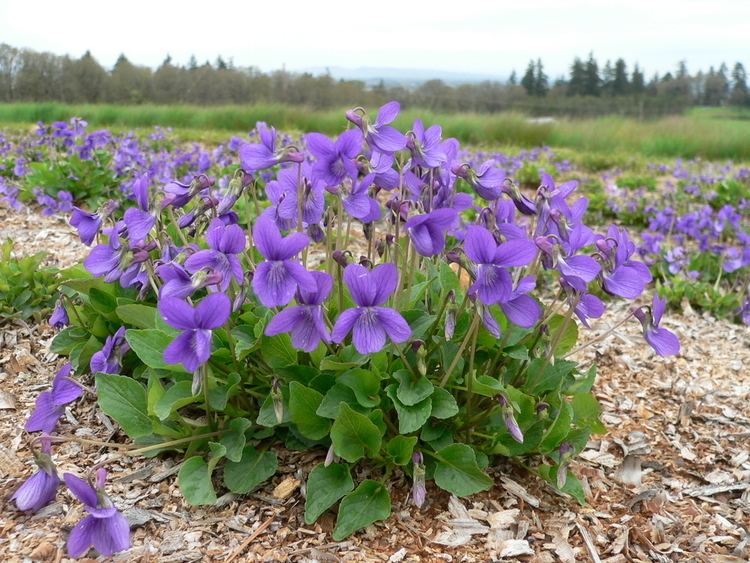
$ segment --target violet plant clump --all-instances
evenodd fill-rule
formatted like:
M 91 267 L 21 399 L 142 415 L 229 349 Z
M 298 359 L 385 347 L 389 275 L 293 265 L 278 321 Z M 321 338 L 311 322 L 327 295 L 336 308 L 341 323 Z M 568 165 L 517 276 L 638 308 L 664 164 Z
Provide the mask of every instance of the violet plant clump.
M 413 480 L 412 503 L 418 508 L 429 504 L 431 484 L 462 497 L 487 489 L 502 458 L 518 458 L 533 473 L 583 503 L 585 492 L 570 465 L 592 434 L 604 432 L 594 394 L 595 366 L 585 368 L 570 357 L 578 348 L 579 330 L 604 314 L 610 299 L 637 300 L 652 278 L 624 230 L 615 227 L 600 233 L 585 223 L 586 198 L 575 198 L 576 182 L 558 185 L 546 174 L 536 192 L 517 186 L 492 158 L 468 159 L 454 139 L 443 139 L 440 127 L 416 122 L 404 133 L 391 126 L 400 107 L 390 102 L 372 119 L 362 107 L 346 113 L 353 126 L 334 140 L 313 132 L 296 143 L 279 144 L 279 136 L 271 126 L 260 126 L 260 142 L 235 142 L 239 163 L 218 180 L 197 169 L 194 177 L 166 181 L 155 174 L 137 175 L 132 201 L 93 216 L 73 211 L 83 239 L 93 247 L 83 266 L 70 270 L 62 287 L 68 324 L 53 341 L 52 350 L 68 357 L 76 374 L 92 373 L 99 405 L 137 445 L 131 453 L 187 452 L 177 480 L 188 502 L 199 505 L 216 503 L 217 490 L 247 495 L 276 473 L 276 447 L 320 450 L 321 461 L 311 472 L 306 486 L 305 519 L 309 524 L 338 504 L 335 541 L 391 514 L 388 477 L 399 471 Z M 91 513 L 69 544 L 76 554 L 92 545 L 102 553 L 126 547 L 124 530 L 98 484 L 89 490 L 71 478 L 69 485 Z M 625 320 L 641 321 L 646 340 L 661 356 L 678 353 L 679 343 L 663 324 L 661 307 L 630 309 Z M 355 483 L 356 465 L 367 465 L 369 478 Z M 112 519 L 92 531 L 90 518 Z M 213 476 L 222 463 L 221 481 Z

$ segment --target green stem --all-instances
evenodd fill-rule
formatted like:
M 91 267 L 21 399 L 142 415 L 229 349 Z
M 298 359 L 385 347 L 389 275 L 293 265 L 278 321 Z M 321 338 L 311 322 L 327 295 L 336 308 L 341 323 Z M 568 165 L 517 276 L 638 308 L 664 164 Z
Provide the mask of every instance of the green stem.
M 453 371 L 460 360 L 463 352 L 469 342 L 473 337 L 473 333 L 478 330 L 478 326 L 480 321 L 480 315 L 475 313 L 475 315 L 469 328 L 457 352 L 439 384 L 440 387 L 444 387 L 449 379 Z
M 478 329 L 474 329 L 472 337 L 469 360 L 468 378 L 466 382 L 467 386 L 466 413 L 468 419 L 471 415 L 471 411 L 474 393 L 473 392 L 473 383 L 475 378 L 474 373 L 474 366 L 478 333 Z M 467 443 L 469 440 L 470 436 L 467 429 Z

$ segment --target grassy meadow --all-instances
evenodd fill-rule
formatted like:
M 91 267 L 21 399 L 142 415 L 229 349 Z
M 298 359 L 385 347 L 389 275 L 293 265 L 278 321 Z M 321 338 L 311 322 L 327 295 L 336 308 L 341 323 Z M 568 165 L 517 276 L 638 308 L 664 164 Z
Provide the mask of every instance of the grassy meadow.
M 395 125 L 405 130 L 416 118 L 422 118 L 426 124 L 441 123 L 445 136 L 451 136 L 471 145 L 503 145 L 530 147 L 543 145 L 601 154 L 637 154 L 648 158 L 697 157 L 720 159 L 750 160 L 750 113 L 724 108 L 698 108 L 681 115 L 641 121 L 631 118 L 612 116 L 589 119 L 561 119 L 547 123 L 533 123 L 524 115 L 513 113 L 485 114 L 440 114 L 420 109 L 409 109 L 402 112 Z M 131 106 L 109 105 L 68 105 L 56 103 L 20 103 L 16 104 L 0 104 L 0 123 L 7 125 L 24 125 L 42 121 L 47 122 L 81 116 L 94 126 L 105 126 L 115 129 L 158 126 L 173 127 L 178 135 L 193 140 L 202 139 L 208 142 L 225 140 L 228 133 L 244 133 L 253 127 L 256 121 L 265 121 L 282 130 L 294 132 L 319 131 L 333 135 L 341 131 L 343 109 L 322 111 L 286 105 L 224 106 L 217 107 L 137 105 Z

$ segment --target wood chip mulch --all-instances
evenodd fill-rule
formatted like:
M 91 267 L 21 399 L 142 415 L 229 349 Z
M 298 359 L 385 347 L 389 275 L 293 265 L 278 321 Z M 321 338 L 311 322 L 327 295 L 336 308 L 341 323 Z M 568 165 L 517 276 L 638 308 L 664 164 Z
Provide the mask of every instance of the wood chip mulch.
M 517 467 L 501 463 L 491 470 L 497 484 L 491 491 L 466 499 L 454 499 L 430 485 L 427 506 L 420 512 L 409 504 L 409 480 L 397 475 L 392 483 L 393 516 L 340 543 L 330 539 L 335 517 L 329 512 L 311 527 L 304 523 L 304 484 L 307 473 L 325 453 L 279 450 L 279 473 L 259 491 L 248 496 L 223 495 L 215 508 L 192 508 L 185 503 L 176 485 L 177 459 L 122 458 L 109 464 L 109 491 L 132 525 L 133 548 L 112 558 L 119 562 L 248 561 L 479 561 L 502 560 L 622 563 L 636 561 L 744 562 L 750 558 L 750 342 L 750 329 L 686 309 L 681 315 L 669 314 L 664 324 L 681 335 L 683 353 L 675 359 L 662 359 L 652 354 L 643 343 L 635 320 L 578 354 L 577 359 L 599 364 L 599 376 L 595 388 L 609 433 L 594 438 L 572 469 L 583 481 L 589 503 L 582 507 L 555 492 Z M 40 392 L 46 389 L 61 361 L 47 350 L 55 331 L 46 326 L 0 321 L 0 561 L 66 561 L 64 538 L 82 515 L 80 505 L 61 489 L 55 502 L 33 516 L 17 512 L 8 497 L 34 468 L 22 426 Z M 10 236 L 24 255 L 44 249 L 58 266 L 71 266 L 88 253 L 64 220 L 0 208 L 0 240 Z M 87 395 L 65 412 L 60 433 L 104 441 L 126 441 L 116 425 L 96 409 L 94 397 Z M 58 470 L 78 472 L 115 454 L 70 442 L 53 450 Z M 581 339 L 604 333 L 626 308 L 616 311 Z

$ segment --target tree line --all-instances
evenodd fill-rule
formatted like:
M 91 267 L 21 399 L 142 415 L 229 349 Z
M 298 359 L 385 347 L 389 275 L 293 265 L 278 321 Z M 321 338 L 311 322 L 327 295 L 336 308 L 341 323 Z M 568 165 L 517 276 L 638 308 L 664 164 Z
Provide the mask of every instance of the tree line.
M 568 76 L 558 78 L 551 84 L 540 59 L 530 61 L 520 83 L 527 95 L 537 97 L 612 97 L 645 96 L 670 98 L 692 105 L 715 106 L 727 105 L 750 106 L 750 96 L 744 64 L 736 62 L 731 71 L 724 62 L 716 68 L 712 65 L 707 72 L 701 70 L 691 76 L 685 61 L 679 62 L 674 73 L 667 72 L 661 76 L 656 72 L 647 82 L 644 73 L 637 63 L 629 72 L 626 61 L 620 57 L 613 63 L 608 60 L 602 68 L 591 53 L 586 61 L 576 56 L 573 62 Z M 509 83 L 516 84 L 516 74 L 512 73 Z
M 750 105 L 746 74 L 742 63 L 736 63 L 731 71 L 724 65 L 691 75 L 684 62 L 679 63 L 674 73 L 655 74 L 647 81 L 644 72 L 636 63 L 630 71 L 622 58 L 600 67 L 592 53 L 586 60 L 575 58 L 568 75 L 552 80 L 546 75 L 541 59 L 531 61 L 519 81 L 514 70 L 509 80 L 453 85 L 440 80 L 429 80 L 414 88 L 388 85 L 382 82 L 373 86 L 358 80 L 335 79 L 329 74 L 294 73 L 283 70 L 265 73 L 254 67 L 240 67 L 222 57 L 201 64 L 193 57 L 185 64 L 178 64 L 168 55 L 156 69 L 132 63 L 123 53 L 111 69 L 104 68 L 88 50 L 79 59 L 0 44 L 0 102 L 29 101 L 56 101 L 68 103 L 169 104 L 197 104 L 202 105 L 276 103 L 302 105 L 323 109 L 358 105 L 375 106 L 391 99 L 399 99 L 405 107 L 419 107 L 441 112 L 468 111 L 485 113 L 512 110 L 538 115 L 592 116 L 613 113 L 646 117 L 679 112 L 692 105 Z

